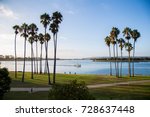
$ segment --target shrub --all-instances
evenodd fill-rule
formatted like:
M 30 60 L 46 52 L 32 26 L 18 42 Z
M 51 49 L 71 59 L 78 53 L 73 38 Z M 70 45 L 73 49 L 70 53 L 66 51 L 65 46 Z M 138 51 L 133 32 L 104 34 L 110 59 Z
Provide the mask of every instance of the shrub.
M 10 79 L 9 74 L 9 73 L 7 69 L 8 68 L 0 68 L 0 99 L 3 99 L 4 94 L 10 90 L 11 77 Z
M 91 100 L 95 98 L 89 93 L 88 89 L 85 84 L 84 82 L 78 83 L 77 84 L 77 80 L 74 80 L 70 82 L 70 84 L 57 85 L 53 85 L 51 91 L 50 89 L 48 99 L 55 100 Z

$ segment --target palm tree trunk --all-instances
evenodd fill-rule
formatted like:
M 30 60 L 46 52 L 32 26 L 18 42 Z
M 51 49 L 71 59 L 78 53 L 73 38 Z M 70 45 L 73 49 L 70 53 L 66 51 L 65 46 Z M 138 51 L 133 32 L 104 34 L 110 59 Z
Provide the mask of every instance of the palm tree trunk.
M 36 59 L 34 53 L 34 49 L 33 51 L 33 56 L 34 68 L 34 74 L 36 74 Z
M 117 73 L 117 77 L 119 77 L 119 68 L 118 55 L 118 45 L 116 40 L 116 56 L 117 68 L 116 67 Z
M 120 77 L 122 77 L 122 48 L 121 50 L 121 60 L 120 73 Z
M 131 77 L 131 73 L 130 60 L 130 51 L 128 52 L 129 56 L 129 60 L 128 58 L 129 64 L 129 69 L 128 67 L 129 73 L 129 77 Z
M 42 74 L 42 43 L 41 45 L 41 49 L 40 62 L 40 74 Z
M 25 36 L 24 47 L 24 58 L 23 69 L 22 82 L 24 82 L 25 69 L 25 65 L 26 55 L 26 38 Z
M 128 47 L 128 56 L 129 54 L 128 61 L 128 76 L 131 77 L 131 73 L 130 60 L 130 54 L 129 45 Z M 128 46 L 129 44 L 129 39 L 128 41 Z
M 133 52 L 132 65 L 132 75 L 134 78 L 134 61 L 135 49 L 135 40 L 134 42 Z
M 37 44 L 37 40 L 36 42 L 36 72 L 38 75 L 38 53 Z
M 110 64 L 110 76 L 112 76 L 112 69 L 111 58 L 111 54 L 110 45 L 109 48 L 109 52 Z
M 115 68 L 116 74 L 116 78 L 117 76 L 116 62 L 115 51 L 115 45 L 113 45 L 114 58 Z
M 45 39 L 45 67 L 44 72 L 46 75 L 47 71 L 47 41 Z M 45 28 L 45 36 L 46 36 L 46 26 Z M 44 37 L 44 38 L 45 38 L 45 37 Z
M 54 38 L 54 69 L 53 69 L 53 84 L 55 84 L 55 78 L 56 78 L 56 51 L 57 51 L 57 32 L 56 35 L 54 33 L 53 38 Z M 56 36 L 56 37 L 55 36 Z
M 16 40 L 17 34 L 15 34 L 15 40 L 14 44 L 15 54 L 15 78 L 17 78 L 17 58 L 16 45 Z
M 46 62 L 47 60 L 46 64 L 47 62 L 47 66 L 48 78 L 48 85 L 52 84 L 51 83 L 50 78 L 50 74 L 48 61 L 48 43 L 47 41 L 46 52 Z
M 38 75 L 38 53 L 37 42 L 36 43 L 36 63 L 37 67 L 36 65 L 37 71 L 36 71 Z
M 31 79 L 33 79 L 33 44 L 31 44 Z
M 45 40 L 45 67 L 44 72 L 46 75 L 47 71 L 47 42 Z

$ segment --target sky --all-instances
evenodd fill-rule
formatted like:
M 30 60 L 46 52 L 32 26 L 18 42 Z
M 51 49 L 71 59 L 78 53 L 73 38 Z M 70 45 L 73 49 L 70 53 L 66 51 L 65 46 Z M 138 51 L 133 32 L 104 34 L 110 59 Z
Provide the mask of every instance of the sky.
M 44 33 L 44 28 L 40 21 L 40 15 L 47 13 L 51 16 L 53 12 L 58 11 L 63 15 L 63 20 L 60 26 L 58 34 L 58 42 L 57 57 L 62 58 L 78 58 L 95 57 L 99 57 L 108 56 L 108 48 L 104 42 L 104 38 L 109 35 L 110 31 L 111 31 L 112 27 L 117 27 L 120 31 L 119 38 L 122 38 L 123 36 L 122 32 L 125 27 L 129 27 L 132 29 L 137 29 L 141 33 L 141 37 L 138 40 L 136 44 L 136 56 L 150 56 L 150 0 L 0 0 L 0 55 L 14 55 L 14 31 L 12 28 L 15 24 L 20 25 L 24 23 L 30 24 L 33 23 L 37 24 L 39 29 L 38 33 Z M 23 50 L 24 39 L 18 33 L 17 40 L 17 56 L 23 56 Z M 53 56 L 53 40 L 51 39 L 49 43 L 49 53 L 48 55 L 51 59 Z M 27 56 L 30 56 L 30 45 L 28 42 L 27 47 Z M 124 50 L 123 54 L 126 57 L 128 53 Z M 49 32 L 52 37 L 51 31 L 47 30 L 48 34 Z M 39 48 L 39 54 L 40 52 L 40 46 Z

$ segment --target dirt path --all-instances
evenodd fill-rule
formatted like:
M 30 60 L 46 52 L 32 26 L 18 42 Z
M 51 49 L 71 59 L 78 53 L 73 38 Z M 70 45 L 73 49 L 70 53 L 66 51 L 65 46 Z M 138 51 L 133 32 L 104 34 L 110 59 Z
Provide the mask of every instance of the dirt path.
M 133 84 L 137 84 L 141 83 L 150 82 L 150 80 L 144 80 L 140 81 L 135 81 L 121 82 L 117 83 L 103 84 L 98 84 L 92 85 L 88 85 L 88 88 L 94 88 L 107 87 L 111 86 L 124 85 Z
M 133 84 L 137 84 L 141 83 L 150 82 L 150 80 L 144 80 L 140 81 L 132 81 L 124 82 L 114 83 L 104 84 L 100 84 L 88 85 L 87 87 L 91 89 L 92 88 L 108 87 L 111 86 L 124 85 Z M 47 91 L 48 91 L 52 88 L 50 87 L 44 87 L 34 88 L 31 87 L 27 88 L 11 88 L 10 91 L 27 91 L 32 93 L 32 92 Z

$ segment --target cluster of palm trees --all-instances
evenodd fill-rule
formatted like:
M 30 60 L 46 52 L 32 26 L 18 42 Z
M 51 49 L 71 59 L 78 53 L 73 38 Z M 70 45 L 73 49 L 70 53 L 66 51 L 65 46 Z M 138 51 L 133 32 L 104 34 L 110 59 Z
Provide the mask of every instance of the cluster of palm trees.
M 110 75 L 112 75 L 112 61 L 114 61 L 115 65 L 116 78 L 117 77 L 122 77 L 122 65 L 123 51 L 124 47 L 128 53 L 128 73 L 129 77 L 133 76 L 134 78 L 134 62 L 135 50 L 135 46 L 136 48 L 135 44 L 137 40 L 140 36 L 140 34 L 137 29 L 131 30 L 131 28 L 127 27 L 123 30 L 123 33 L 122 31 L 124 38 L 125 36 L 125 39 L 121 38 L 118 38 L 119 34 L 120 34 L 120 30 L 118 28 L 114 27 L 113 27 L 110 33 L 110 35 L 105 38 L 105 42 L 109 49 L 110 66 Z M 113 58 L 111 55 L 111 46 L 112 44 L 113 52 Z M 120 57 L 118 54 L 118 48 L 120 48 Z M 132 61 L 132 76 L 131 73 L 131 59 Z M 133 51 L 133 54 L 131 58 L 131 55 L 131 51 Z M 120 67 L 119 66 L 119 61 L 121 62 Z M 129 40 L 132 39 L 134 40 Z
M 24 37 L 24 60 L 23 67 L 22 82 L 24 82 L 25 75 L 25 71 L 26 53 L 26 46 L 27 40 L 31 45 L 31 79 L 35 78 L 34 77 L 34 73 L 39 73 L 41 74 L 43 73 L 42 66 L 42 60 L 43 60 L 42 56 L 43 48 L 43 44 L 45 44 L 45 66 L 44 73 L 47 73 L 48 75 L 48 83 L 50 86 L 51 82 L 50 77 L 50 73 L 48 59 L 48 42 L 50 41 L 51 37 L 49 33 L 47 31 L 47 27 L 51 31 L 53 35 L 54 47 L 54 60 L 53 77 L 53 83 L 55 83 L 56 71 L 56 61 L 57 43 L 57 34 L 59 30 L 59 25 L 62 21 L 63 16 L 62 15 L 60 12 L 57 11 L 53 13 L 51 17 L 50 16 L 49 14 L 45 13 L 40 16 L 40 21 L 43 25 L 45 30 L 44 31 L 44 35 L 43 33 L 39 33 L 38 35 L 38 29 L 37 25 L 33 23 L 29 25 L 25 23 L 24 22 L 21 26 L 17 25 L 13 26 L 13 28 L 15 31 L 14 50 L 15 48 L 15 78 L 17 78 L 17 60 L 16 39 L 19 32 L 20 34 L 20 36 Z M 39 60 L 38 57 L 38 42 L 40 42 L 40 48 L 41 52 L 40 54 L 40 58 Z M 36 55 L 34 55 L 33 43 L 36 43 Z M 40 73 L 38 70 L 38 62 L 40 60 Z M 33 71 L 34 68 L 34 72 Z

